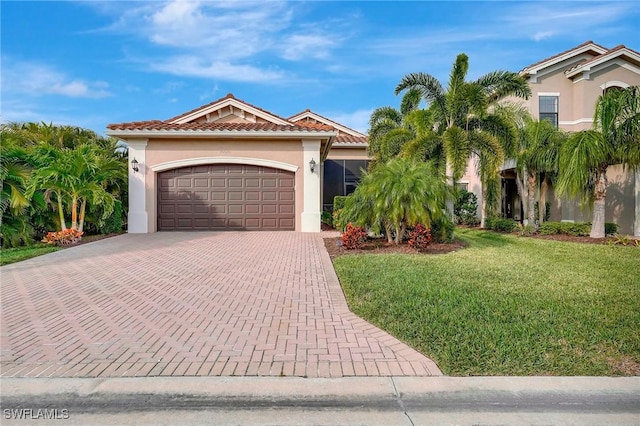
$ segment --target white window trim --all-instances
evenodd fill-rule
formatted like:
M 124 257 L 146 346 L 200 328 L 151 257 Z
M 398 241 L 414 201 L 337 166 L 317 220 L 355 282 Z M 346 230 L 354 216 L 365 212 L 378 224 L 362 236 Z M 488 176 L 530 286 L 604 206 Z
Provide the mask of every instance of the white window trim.
M 602 90 L 605 90 L 612 87 L 619 87 L 626 88 L 630 87 L 630 85 L 624 82 L 618 81 L 608 81 L 603 84 L 599 86 Z

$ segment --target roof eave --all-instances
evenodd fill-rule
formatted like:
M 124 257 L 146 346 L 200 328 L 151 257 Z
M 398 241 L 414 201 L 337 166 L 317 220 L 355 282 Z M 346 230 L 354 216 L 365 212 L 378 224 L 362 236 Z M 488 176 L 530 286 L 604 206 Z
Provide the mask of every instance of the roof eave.
M 111 129 L 106 131 L 106 135 L 124 139 L 129 138 L 156 138 L 177 137 L 216 138 L 257 138 L 261 139 L 278 138 L 285 138 L 308 139 L 312 138 L 329 139 L 333 139 L 338 134 L 334 131 L 231 131 L 227 130 L 223 131 L 199 130 L 125 130 Z

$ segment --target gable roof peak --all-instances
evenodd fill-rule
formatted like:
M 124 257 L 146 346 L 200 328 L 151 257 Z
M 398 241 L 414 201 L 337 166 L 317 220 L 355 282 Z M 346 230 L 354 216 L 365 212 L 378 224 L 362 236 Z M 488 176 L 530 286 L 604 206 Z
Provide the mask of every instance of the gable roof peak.
M 363 138 L 368 137 L 364 134 L 328 118 L 314 112 L 307 108 L 307 109 L 288 118 L 288 120 L 298 125 L 301 120 L 307 119 L 311 119 L 323 124 L 329 125 L 343 133 L 350 135 L 354 137 Z
M 588 41 L 569 49 L 542 60 L 525 67 L 521 70 L 520 74 L 535 74 L 542 69 L 587 52 L 592 52 L 593 56 L 601 55 L 611 50 L 598 44 L 589 39 Z
M 187 123 L 223 107 L 231 105 L 255 115 L 275 124 L 286 125 L 291 125 L 292 123 L 286 119 L 268 111 L 237 98 L 232 93 L 228 93 L 227 95 L 214 101 L 184 113 L 166 120 L 166 122 L 173 123 Z

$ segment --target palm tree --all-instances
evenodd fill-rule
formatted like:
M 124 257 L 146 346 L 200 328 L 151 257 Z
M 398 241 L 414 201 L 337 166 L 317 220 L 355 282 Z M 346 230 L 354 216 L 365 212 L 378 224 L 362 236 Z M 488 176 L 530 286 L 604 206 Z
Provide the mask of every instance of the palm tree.
M 609 166 L 620 164 L 625 168 L 636 169 L 640 166 L 640 86 L 634 86 L 623 89 L 609 91 L 599 97 L 595 108 L 593 129 L 574 133 L 563 146 L 560 154 L 557 190 L 562 196 L 581 196 L 583 203 L 589 201 L 593 206 L 592 228 L 590 234 L 591 238 L 601 238 L 605 236 L 605 207 L 607 187 L 607 171 Z
M 485 216 L 497 205 L 499 185 L 498 171 L 504 160 L 505 147 L 511 147 L 517 139 L 516 128 L 503 115 L 491 113 L 490 107 L 508 96 L 529 97 L 531 92 L 525 80 L 516 73 L 501 71 L 491 72 L 474 81 L 467 82 L 468 58 L 466 54 L 459 54 L 454 63 L 446 90 L 434 76 L 424 73 L 412 73 L 404 76 L 395 89 L 396 95 L 405 90 L 419 90 L 433 119 L 436 132 L 441 135 L 447 163 L 447 174 L 452 183 L 461 178 L 473 154 L 478 160 L 480 177 L 483 184 L 483 223 Z
M 345 204 L 345 214 L 347 219 L 359 225 L 371 227 L 376 230 L 380 226 L 384 228 L 389 243 L 399 244 L 402 240 L 407 227 L 414 226 L 420 223 L 430 228 L 432 221 L 442 218 L 448 192 L 444 176 L 440 173 L 429 163 L 403 158 L 396 158 L 370 172 L 365 174 L 353 195 L 348 198 Z
M 378 108 L 372 113 L 369 124 L 370 126 L 368 133 L 369 137 L 369 154 L 372 160 L 370 164 L 370 169 L 374 169 L 377 165 L 385 163 L 399 154 L 404 144 L 411 140 L 415 137 L 415 131 L 409 124 L 407 119 L 410 114 L 418 109 L 421 97 L 420 91 L 414 90 L 409 90 L 403 97 L 400 108 L 398 109 L 388 106 Z
M 526 214 L 529 225 L 535 223 L 535 190 L 540 185 L 539 209 L 540 213 L 540 224 L 544 217 L 544 207 L 546 203 L 546 186 L 550 175 L 557 171 L 558 153 L 565 134 L 546 120 L 540 121 L 529 119 L 521 130 L 519 140 L 514 157 L 516 161 L 517 179 L 521 180 L 523 175 L 526 179 L 526 185 L 521 193 L 526 196 Z
M 80 145 L 74 149 L 50 150 L 45 149 L 41 150 L 48 154 L 49 164 L 36 170 L 33 175 L 30 187 L 31 192 L 42 189 L 49 194 L 55 194 L 57 202 L 61 229 L 66 229 L 66 224 L 64 216 L 63 200 L 67 200 L 69 209 L 71 213 L 71 228 L 83 231 L 87 203 L 99 204 L 103 206 L 103 217 L 112 212 L 115 200 L 114 195 L 107 191 L 107 185 L 112 182 L 125 179 L 126 171 L 126 164 L 117 159 L 104 156 L 97 147 L 90 145 Z
M 23 150 L 15 146 L 9 138 L 3 138 L 3 142 L 0 148 L 0 234 L 3 246 L 16 246 L 30 241 L 33 230 L 24 214 L 25 210 L 30 206 L 30 201 L 25 192 L 25 186 L 30 174 L 30 170 L 26 162 L 26 155 Z

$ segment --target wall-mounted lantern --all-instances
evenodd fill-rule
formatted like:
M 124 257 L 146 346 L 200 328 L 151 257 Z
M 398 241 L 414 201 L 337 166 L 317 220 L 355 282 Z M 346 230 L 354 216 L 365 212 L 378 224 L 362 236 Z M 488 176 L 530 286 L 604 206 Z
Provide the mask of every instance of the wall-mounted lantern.
M 313 173 L 315 172 L 317 163 L 313 160 L 313 157 L 309 163 L 311 173 Z
M 137 172 L 139 171 L 139 165 L 138 161 L 134 158 L 131 162 L 132 171 Z

